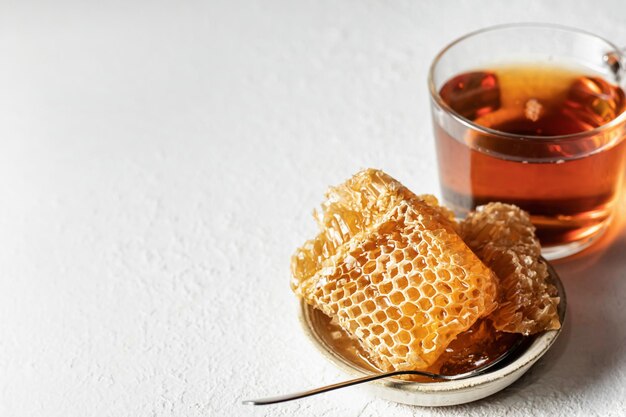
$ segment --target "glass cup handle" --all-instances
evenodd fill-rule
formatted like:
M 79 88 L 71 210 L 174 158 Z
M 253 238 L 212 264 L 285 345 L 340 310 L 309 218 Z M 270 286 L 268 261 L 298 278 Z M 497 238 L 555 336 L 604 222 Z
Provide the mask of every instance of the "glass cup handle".
M 621 78 L 621 75 L 626 67 L 626 48 L 622 48 L 621 50 L 615 51 L 610 52 L 604 55 L 603 59 L 605 63 L 610 69 L 618 82 Z

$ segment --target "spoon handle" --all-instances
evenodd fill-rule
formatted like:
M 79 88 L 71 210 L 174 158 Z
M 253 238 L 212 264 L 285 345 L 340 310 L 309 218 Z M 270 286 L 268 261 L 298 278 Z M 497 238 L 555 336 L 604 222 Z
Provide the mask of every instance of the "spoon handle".
M 346 387 L 390 377 L 402 375 L 415 375 L 429 377 L 429 378 L 449 381 L 463 379 L 479 375 L 494 367 L 505 359 L 513 354 L 522 344 L 523 338 L 519 338 L 509 349 L 496 359 L 473 370 L 465 373 L 454 375 L 444 375 L 421 371 L 411 370 L 404 370 L 370 375 L 333 384 L 305 391 L 278 396 L 251 400 L 245 400 L 241 403 L 248 405 L 266 405 L 284 402 L 298 399 L 327 392 Z
M 454 377 L 419 371 L 408 370 L 406 371 L 396 371 L 366 376 L 337 383 L 305 391 L 278 396 L 259 399 L 249 400 L 243 401 L 243 404 L 254 405 L 266 405 L 289 401 L 327 392 L 338 389 L 376 380 L 401 375 L 417 375 L 429 377 L 435 379 L 442 379 L 446 380 L 455 379 Z

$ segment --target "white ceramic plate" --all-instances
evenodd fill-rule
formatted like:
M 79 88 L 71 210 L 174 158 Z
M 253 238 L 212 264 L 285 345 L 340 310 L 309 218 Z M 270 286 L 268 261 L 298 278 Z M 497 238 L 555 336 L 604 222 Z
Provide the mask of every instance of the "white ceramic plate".
M 427 383 L 411 382 L 393 378 L 389 378 L 372 382 L 364 385 L 376 395 L 387 400 L 401 403 L 424 406 L 446 406 L 466 403 L 478 400 L 493 394 L 507 387 L 518 379 L 540 358 L 544 355 L 553 344 L 561 332 L 564 324 L 566 305 L 566 295 L 562 284 L 555 270 L 546 262 L 552 280 L 559 292 L 560 302 L 558 310 L 562 329 L 543 333 L 535 337 L 532 342 L 523 344 L 520 351 L 502 365 L 498 365 L 495 370 L 467 379 L 456 381 L 432 382 Z M 345 336 L 339 335 L 329 329 L 322 313 L 301 302 L 301 322 L 306 333 L 322 353 L 335 364 L 353 377 L 358 377 L 377 372 L 363 360 L 362 361 L 354 350 L 345 349 L 340 351 L 337 346 Z M 353 343 L 345 339 L 346 345 Z

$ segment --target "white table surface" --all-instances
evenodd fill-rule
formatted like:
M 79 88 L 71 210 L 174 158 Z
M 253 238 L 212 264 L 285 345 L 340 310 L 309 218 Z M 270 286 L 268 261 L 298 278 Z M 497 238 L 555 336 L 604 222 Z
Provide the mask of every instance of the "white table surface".
M 0 416 L 412 416 L 626 415 L 626 231 L 614 231 L 612 247 L 558 267 L 569 294 L 569 327 L 554 349 L 524 378 L 504 392 L 477 403 L 441 409 L 424 409 L 388 403 L 354 389 L 264 409 L 238 405 L 242 399 L 286 392 L 338 381 L 344 377 L 311 346 L 299 328 L 296 300 L 288 287 L 289 258 L 295 247 L 316 232 L 310 213 L 320 201 L 327 185 L 339 183 L 361 167 L 381 167 L 417 191 L 439 193 L 425 79 L 430 60 L 445 43 L 469 31 L 490 24 L 518 21 L 556 22 L 585 28 L 626 45 L 626 7 L 622 1 L 349 1 L 207 1 L 22 2 L 0 1 Z

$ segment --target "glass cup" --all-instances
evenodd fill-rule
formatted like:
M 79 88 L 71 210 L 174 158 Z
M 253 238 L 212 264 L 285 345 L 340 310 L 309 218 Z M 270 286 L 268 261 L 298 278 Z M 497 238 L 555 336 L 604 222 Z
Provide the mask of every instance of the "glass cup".
M 551 136 L 514 133 L 481 125 L 458 113 L 442 98 L 441 88 L 456 75 L 471 73 L 480 75 L 492 68 L 523 66 L 581 68 L 613 86 L 621 93 L 625 86 L 622 77 L 624 60 L 620 49 L 602 38 L 580 30 L 545 24 L 513 24 L 488 28 L 471 33 L 449 44 L 434 58 L 429 75 L 429 84 L 440 181 L 444 203 L 453 209 L 458 217 L 462 217 L 477 206 L 493 201 L 516 204 L 530 213 L 543 247 L 543 255 L 549 259 L 565 257 L 580 251 L 591 244 L 609 225 L 618 198 L 624 171 L 626 113 L 622 113 L 604 123 L 588 130 Z M 493 87 L 493 80 L 484 80 L 486 85 Z M 498 100 L 497 89 L 490 92 Z M 535 103 L 529 101 L 531 111 Z

